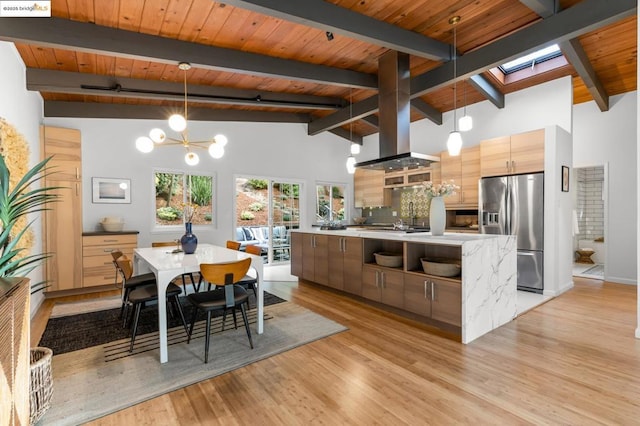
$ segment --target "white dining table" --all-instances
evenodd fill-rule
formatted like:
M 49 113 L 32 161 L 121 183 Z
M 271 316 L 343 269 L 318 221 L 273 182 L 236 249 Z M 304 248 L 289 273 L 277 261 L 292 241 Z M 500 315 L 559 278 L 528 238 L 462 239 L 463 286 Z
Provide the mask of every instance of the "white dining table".
M 186 273 L 199 272 L 201 263 L 221 263 L 251 258 L 251 266 L 256 270 L 258 279 L 257 304 L 257 334 L 263 334 L 263 312 L 264 308 L 263 275 L 263 261 L 261 256 L 253 255 L 243 252 L 209 244 L 198 244 L 195 254 L 173 253 L 172 247 L 138 248 L 134 249 L 134 261 L 137 274 L 152 271 L 156 277 L 158 293 L 158 310 L 160 353 L 160 363 L 168 362 L 166 290 L 170 282 L 176 277 Z

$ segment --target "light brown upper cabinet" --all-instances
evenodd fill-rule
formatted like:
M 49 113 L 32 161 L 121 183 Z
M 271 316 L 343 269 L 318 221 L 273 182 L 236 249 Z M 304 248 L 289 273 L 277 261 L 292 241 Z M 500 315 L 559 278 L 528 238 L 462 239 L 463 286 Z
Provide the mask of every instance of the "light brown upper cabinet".
M 391 205 L 391 190 L 384 188 L 384 184 L 385 174 L 384 170 L 374 170 L 356 169 L 354 176 L 354 205 L 356 208 L 389 206 Z
M 419 185 L 426 181 L 432 181 L 432 171 L 431 167 L 426 168 L 424 167 L 419 167 L 417 168 L 405 168 L 404 170 L 389 172 L 385 173 L 384 184 L 385 188 L 399 188 Z
M 480 178 L 480 145 L 462 149 L 460 155 L 456 156 L 450 156 L 446 150 L 440 154 L 441 179 L 443 183 L 452 180 L 461 187 L 456 193 L 450 196 L 444 197 L 445 206 L 448 208 L 456 208 L 477 209 L 478 203 L 478 181 Z
M 544 170 L 544 129 L 513 135 L 496 138 L 482 141 L 480 145 L 481 155 L 481 159 L 480 168 L 482 177 L 539 172 Z

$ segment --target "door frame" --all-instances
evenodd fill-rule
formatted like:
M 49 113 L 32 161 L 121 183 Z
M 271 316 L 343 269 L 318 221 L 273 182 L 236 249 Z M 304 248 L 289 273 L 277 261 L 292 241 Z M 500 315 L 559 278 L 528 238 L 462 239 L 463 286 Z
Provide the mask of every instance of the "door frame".
M 272 245 L 273 227 L 273 219 L 271 213 L 273 209 L 273 202 L 272 185 L 274 182 L 296 184 L 300 186 L 299 193 L 299 227 L 301 227 L 306 213 L 305 204 L 305 181 L 300 179 L 282 178 L 264 175 L 257 175 L 241 173 L 233 174 L 232 185 L 232 191 L 235 200 L 237 182 L 238 178 L 268 180 L 268 207 L 269 211 L 268 220 L 269 234 L 268 265 L 273 265 L 273 249 Z M 238 225 L 237 218 L 237 203 L 234 201 L 232 209 L 232 220 L 234 225 L 231 231 L 231 240 L 235 240 L 235 231 Z M 288 262 L 284 261 L 277 264 L 285 264 Z

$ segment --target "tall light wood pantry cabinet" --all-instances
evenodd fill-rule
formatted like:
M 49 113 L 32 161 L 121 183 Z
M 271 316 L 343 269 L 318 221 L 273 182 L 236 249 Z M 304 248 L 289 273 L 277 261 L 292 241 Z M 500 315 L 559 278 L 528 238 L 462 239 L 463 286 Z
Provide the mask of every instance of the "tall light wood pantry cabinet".
M 54 191 L 60 196 L 60 200 L 50 205 L 44 216 L 44 252 L 52 254 L 45 264 L 45 272 L 49 287 L 46 291 L 55 291 L 82 288 L 82 179 L 81 154 L 81 135 L 79 130 L 46 126 L 40 126 L 41 151 L 43 158 L 53 157 L 47 165 L 53 173 L 45 179 L 44 185 L 59 188 Z

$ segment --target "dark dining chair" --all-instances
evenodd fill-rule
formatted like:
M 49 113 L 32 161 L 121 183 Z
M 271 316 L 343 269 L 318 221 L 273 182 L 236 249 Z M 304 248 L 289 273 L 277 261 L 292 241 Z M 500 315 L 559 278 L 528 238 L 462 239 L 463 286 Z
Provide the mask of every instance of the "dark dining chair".
M 153 282 L 146 285 L 139 286 L 131 290 L 128 296 L 128 302 L 132 304 L 134 308 L 133 313 L 133 317 L 131 325 L 131 339 L 129 352 L 133 351 L 136 336 L 140 313 L 143 306 L 150 302 L 157 300 L 158 296 L 157 291 L 157 285 L 154 277 Z M 188 337 L 188 329 L 179 298 L 182 291 L 180 287 L 170 282 L 166 290 L 166 295 L 167 301 L 173 304 L 179 315 Z M 123 275 L 124 284 L 128 280 L 132 278 L 133 267 L 130 259 L 122 257 L 116 261 Z M 126 316 L 125 318 L 125 326 L 126 324 Z
M 118 273 L 122 277 L 121 294 L 121 303 L 120 318 L 126 318 L 126 311 L 129 303 L 128 301 L 130 292 L 134 289 L 140 286 L 144 286 L 150 284 L 155 284 L 155 275 L 152 273 L 148 273 L 137 275 L 133 275 L 133 270 L 127 279 L 124 279 L 125 274 L 120 267 L 117 260 L 128 259 L 128 257 L 119 250 L 115 250 L 111 252 L 116 272 L 116 277 L 115 281 L 117 287 L 118 283 L 117 277 Z
M 202 279 L 200 276 L 198 280 L 197 285 L 193 273 L 187 273 L 181 275 L 182 283 L 186 295 L 187 291 L 187 286 L 186 277 L 189 277 L 195 293 L 199 291 L 199 290 Z M 153 248 L 158 247 L 179 247 L 180 243 L 176 241 L 164 241 L 160 242 L 152 242 L 151 245 Z
M 240 280 L 239 284 L 248 290 L 250 288 L 252 289 L 256 298 L 256 304 L 257 302 L 257 286 L 258 282 L 257 271 L 255 277 L 250 275 L 246 275 Z M 256 245 L 248 245 L 244 248 L 246 253 L 262 257 L 262 248 Z
M 257 278 L 250 275 L 246 275 L 237 283 L 249 291 L 250 287 L 253 291 L 257 302 Z M 260 256 L 262 255 L 262 248 L 255 245 L 247 245 L 244 252 L 255 255 Z M 239 242 L 228 240 L 226 244 L 226 247 L 233 250 L 240 250 L 241 245 Z
M 208 357 L 210 338 L 212 312 L 223 311 L 222 329 L 223 331 L 227 310 L 232 309 L 234 313 L 234 324 L 235 322 L 235 308 L 240 307 L 251 349 L 253 349 L 252 339 L 245 304 L 248 308 L 248 293 L 244 288 L 236 284 L 247 272 L 250 266 L 251 259 L 247 258 L 237 261 L 212 264 L 200 264 L 200 274 L 206 282 L 223 288 L 204 292 L 195 293 L 187 296 L 190 303 L 195 307 L 188 334 L 188 343 L 190 342 L 199 310 L 207 313 L 205 341 L 205 363 L 208 363 Z

